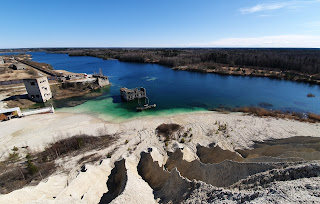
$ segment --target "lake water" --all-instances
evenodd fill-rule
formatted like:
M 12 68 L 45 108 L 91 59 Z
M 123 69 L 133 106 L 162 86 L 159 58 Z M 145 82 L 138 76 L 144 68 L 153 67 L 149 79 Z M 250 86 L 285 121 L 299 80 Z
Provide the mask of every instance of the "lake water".
M 164 115 L 193 111 L 206 110 L 223 106 L 229 107 L 246 106 L 258 106 L 262 104 L 273 104 L 268 106 L 269 109 L 277 109 L 286 111 L 309 112 L 320 113 L 320 86 L 281 80 L 265 78 L 233 76 L 228 76 L 182 71 L 176 71 L 164 66 L 153 64 L 134 63 L 120 62 L 116 60 L 107 60 L 91 57 L 71 57 L 66 54 L 52 54 L 41 52 L 32 52 L 33 60 L 50 64 L 56 69 L 64 69 L 68 71 L 80 73 L 89 73 L 98 72 L 100 67 L 104 74 L 108 76 L 112 86 L 98 91 L 104 94 L 98 97 L 92 97 L 86 102 L 75 107 L 61 109 L 64 111 L 68 111 L 84 113 L 95 113 L 101 116 L 117 120 L 150 115 Z M 156 103 L 158 108 L 139 113 L 134 110 L 137 105 L 137 101 L 126 103 L 121 102 L 119 89 L 122 87 L 135 88 L 133 87 L 145 87 L 151 104 Z M 83 102 L 89 98 L 83 97 L 78 97 L 73 100 Z M 56 102 L 56 106 L 60 106 L 70 99 Z M 312 93 L 317 96 L 313 98 L 307 97 L 307 93 Z

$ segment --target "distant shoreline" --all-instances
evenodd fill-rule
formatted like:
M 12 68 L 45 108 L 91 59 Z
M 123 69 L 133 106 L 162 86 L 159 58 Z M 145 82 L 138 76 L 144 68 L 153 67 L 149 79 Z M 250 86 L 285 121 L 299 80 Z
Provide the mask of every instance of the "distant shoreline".
M 320 61 L 317 51 L 320 53 L 320 49 L 312 48 L 33 48 L 29 49 L 3 49 L 14 53 L 25 52 L 42 52 L 67 54 L 70 56 L 88 56 L 100 58 L 106 60 L 117 60 L 125 62 L 150 63 L 162 65 L 169 67 L 172 69 L 177 70 L 206 73 L 213 73 L 221 75 L 260 77 L 265 77 L 274 79 L 285 80 L 310 84 L 320 85 L 320 73 L 317 61 Z M 299 57 L 300 62 L 308 61 L 307 62 L 311 70 L 319 70 L 312 73 L 310 73 L 288 69 L 284 69 L 267 67 L 254 65 L 250 66 L 246 65 L 235 65 L 235 63 L 226 63 L 206 61 L 202 62 L 188 62 L 189 58 L 173 57 L 169 53 L 168 57 L 161 57 L 161 52 L 183 52 L 187 51 L 198 53 L 200 54 L 209 50 L 213 50 L 214 52 L 218 52 L 218 56 L 224 54 L 224 52 L 230 55 L 234 54 L 233 52 L 245 53 L 250 56 L 263 51 L 270 52 L 268 57 L 272 60 L 272 56 L 283 60 L 282 64 L 287 64 L 287 67 L 291 64 L 286 61 L 292 61 L 293 64 Z M 288 51 L 283 55 L 283 59 L 270 51 L 278 51 Z M 308 55 L 298 50 L 310 50 Z M 178 64 L 174 65 L 172 60 L 179 60 Z M 303 63 L 300 65 L 306 67 L 307 64 Z M 0 51 L 0 53 L 9 53 L 5 51 Z M 153 54 L 151 58 L 149 53 Z M 301 58 L 305 58 L 303 61 Z M 259 54 L 258 57 L 259 62 Z
M 274 79 L 285 80 L 310 84 L 320 85 L 320 75 L 319 70 L 316 60 L 320 61 L 320 57 L 319 59 L 315 57 L 319 53 L 312 53 L 319 51 L 316 49 L 311 49 L 313 52 L 309 55 L 305 55 L 311 59 L 308 61 L 315 61 L 311 66 L 313 70 L 318 70 L 310 73 L 287 69 L 265 67 L 254 65 L 249 66 L 247 65 L 236 65 L 232 62 L 232 64 L 215 62 L 188 62 L 193 59 L 179 57 L 163 57 L 157 52 L 165 52 L 163 53 L 169 52 L 168 56 L 170 56 L 172 52 L 182 52 L 187 50 L 196 54 L 201 55 L 200 53 L 211 49 L 202 48 L 201 52 L 196 49 L 181 49 L 183 48 L 177 49 L 145 49 L 115 49 L 73 49 L 62 50 L 56 49 L 53 50 L 49 49 L 44 51 L 51 53 L 60 53 L 67 54 L 70 56 L 88 56 L 100 58 L 105 60 L 116 59 L 125 62 L 147 63 L 163 65 L 174 70 L 177 70 L 206 73 L 213 73 L 221 75 L 241 76 L 258 77 L 265 77 Z M 289 58 L 285 55 L 282 63 L 285 64 L 286 61 L 290 61 L 291 57 L 302 58 L 299 53 L 295 53 L 297 49 L 293 49 L 292 53 L 288 51 L 291 54 Z M 257 52 L 264 50 L 272 50 L 270 49 L 250 49 L 249 47 L 248 51 L 253 50 L 258 50 Z M 244 53 L 247 53 L 240 48 L 238 49 L 230 49 L 231 50 L 240 50 Z M 219 49 L 212 49 L 220 55 L 219 50 Z M 271 57 L 276 54 L 271 53 L 269 57 Z M 282 50 L 291 50 L 285 48 Z M 224 51 L 229 49 L 222 49 Z M 296 59 L 292 59 L 294 62 Z M 305 64 L 300 66 L 306 66 Z M 278 58 L 281 56 L 276 56 Z

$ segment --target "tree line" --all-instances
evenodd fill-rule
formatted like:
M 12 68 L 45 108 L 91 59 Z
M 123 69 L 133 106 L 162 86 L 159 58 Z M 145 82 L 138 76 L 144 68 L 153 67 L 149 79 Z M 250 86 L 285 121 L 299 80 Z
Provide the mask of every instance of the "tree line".
M 320 49 L 288 49 L 272 48 L 268 49 L 264 48 L 226 48 L 224 49 L 220 48 L 178 49 L 173 48 L 161 49 L 145 49 L 141 48 L 137 49 L 132 48 L 91 48 L 93 49 L 85 48 L 81 49 L 77 48 L 71 49 L 66 48 L 62 49 L 46 49 L 46 51 L 67 53 L 71 56 L 91 56 L 106 59 L 112 58 L 128 62 L 142 62 L 155 63 L 171 67 L 197 65 L 206 64 L 204 65 L 216 64 L 214 63 L 230 66 L 258 68 L 265 68 L 276 69 L 284 71 L 288 70 L 308 74 L 320 74 Z M 211 69 L 207 66 L 200 66 L 199 69 Z
M 219 64 L 229 66 L 271 69 L 275 69 L 285 71 L 294 71 L 305 74 L 320 74 L 320 49 L 281 48 L 151 48 L 69 48 L 38 48 L 36 49 L 27 49 L 27 51 L 42 51 L 63 53 L 67 53 L 71 56 L 89 56 L 98 57 L 104 59 L 117 59 L 121 61 L 132 62 L 140 62 L 155 63 L 171 67 L 186 66 L 198 66 L 199 69 L 210 69 L 215 64 Z

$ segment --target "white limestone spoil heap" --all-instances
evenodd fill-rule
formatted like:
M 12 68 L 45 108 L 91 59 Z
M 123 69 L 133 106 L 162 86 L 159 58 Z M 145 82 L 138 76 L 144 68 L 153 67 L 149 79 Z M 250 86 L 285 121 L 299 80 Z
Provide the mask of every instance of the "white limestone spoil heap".
M 232 203 L 249 201 L 253 203 L 294 202 L 320 202 L 319 198 L 320 180 L 316 174 L 320 165 L 318 161 L 306 162 L 283 165 L 264 164 L 266 168 L 241 177 L 236 172 L 242 170 L 234 167 L 234 176 L 240 177 L 225 185 L 217 185 L 218 179 L 208 173 L 227 164 L 230 160 L 220 164 L 204 164 L 200 162 L 196 152 L 198 143 L 206 147 L 213 142 L 223 149 L 233 151 L 237 149 L 249 148 L 256 141 L 260 141 L 298 136 L 320 136 L 320 124 L 303 123 L 297 121 L 249 116 L 245 116 L 239 113 L 225 114 L 210 112 L 154 118 L 142 118 L 120 123 L 113 123 L 88 115 L 56 112 L 56 114 L 36 115 L 16 120 L 0 123 L 0 150 L 1 160 L 4 160 L 14 146 L 18 147 L 21 155 L 26 153 L 21 147 L 26 146 L 33 151 L 42 151 L 48 143 L 80 133 L 92 135 L 107 134 L 117 134 L 118 140 L 110 147 L 60 159 L 55 162 L 59 167 L 55 173 L 34 186 L 30 185 L 7 194 L 0 195 L 0 203 L 99 203 L 103 197 L 109 193 L 108 184 L 113 178 L 115 189 L 111 203 L 157 203 L 161 202 L 206 203 Z M 168 146 L 160 140 L 155 130 L 161 123 L 177 123 L 187 130 L 191 129 L 192 137 L 184 143 L 177 141 L 170 141 Z M 78 162 L 82 157 L 93 153 L 100 156 L 101 160 L 91 163 L 79 164 Z M 181 157 L 174 161 L 169 169 L 165 166 L 170 159 L 170 155 L 167 151 L 173 152 L 181 148 Z M 280 179 L 282 174 L 292 174 L 301 176 L 293 180 Z M 216 133 L 219 124 L 226 124 L 228 131 Z M 264 185 L 260 185 L 258 181 L 260 177 L 269 178 Z M 139 166 L 141 161 L 146 163 L 143 171 Z M 117 170 L 116 164 L 121 161 L 123 166 Z M 200 172 L 207 172 L 204 177 L 196 174 Z M 111 159 L 105 156 L 112 151 Z M 190 168 L 189 174 L 182 168 Z M 233 162 L 235 166 L 246 165 Z M 150 156 L 148 161 L 146 156 L 141 159 L 144 154 Z M 278 181 L 274 175 L 280 175 Z M 158 179 L 150 180 L 149 179 L 158 176 Z M 275 167 L 279 173 L 272 171 Z M 310 178 L 309 173 L 315 173 Z

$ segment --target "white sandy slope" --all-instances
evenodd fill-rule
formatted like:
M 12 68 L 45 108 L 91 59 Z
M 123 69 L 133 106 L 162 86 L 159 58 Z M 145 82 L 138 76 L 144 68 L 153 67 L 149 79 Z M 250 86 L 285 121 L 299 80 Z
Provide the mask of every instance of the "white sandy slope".
M 186 147 L 184 151 L 184 160 L 191 161 L 196 159 L 195 151 L 198 143 L 205 146 L 214 142 L 224 149 L 231 150 L 250 147 L 254 141 L 259 141 L 297 136 L 320 136 L 320 125 L 295 121 L 270 118 L 260 118 L 239 113 L 224 114 L 213 112 L 205 112 L 154 118 L 142 118 L 120 123 L 107 122 L 90 115 L 66 113 L 59 112 L 54 114 L 36 115 L 0 123 L 0 152 L 1 160 L 4 160 L 14 146 L 18 147 L 22 155 L 26 150 L 21 146 L 28 146 L 29 151 L 40 151 L 50 142 L 80 133 L 95 135 L 104 134 L 118 134 L 119 138 L 114 145 L 104 150 L 91 152 L 102 156 L 102 163 L 88 164 L 86 172 L 80 172 L 80 166 L 77 166 L 77 161 L 83 155 L 56 162 L 61 165 L 61 170 L 35 186 L 29 186 L 5 195 L 0 195 L 0 203 L 98 203 L 103 194 L 107 192 L 107 181 L 115 161 L 125 157 L 128 176 L 128 180 L 124 190 L 112 203 L 150 203 L 155 202 L 151 188 L 139 175 L 136 168 L 140 158 L 140 153 L 150 147 L 154 149 L 152 156 L 161 166 L 166 160 L 165 146 L 155 134 L 156 127 L 163 123 L 177 123 L 184 126 L 185 130 L 191 129 L 193 136 L 191 141 L 184 144 L 171 143 L 168 148 L 171 149 L 178 145 Z M 227 133 L 215 134 L 219 124 L 227 124 Z M 106 159 L 106 154 L 115 148 L 111 159 Z M 124 140 L 128 140 L 127 145 Z
M 81 133 L 92 135 L 107 134 L 120 134 L 122 138 L 139 140 L 145 137 L 149 139 L 155 137 L 155 130 L 157 126 L 163 123 L 176 123 L 182 125 L 187 129 L 191 128 L 193 136 L 192 142 L 188 145 L 193 149 L 198 142 L 204 146 L 214 142 L 224 149 L 232 150 L 236 148 L 248 148 L 255 141 L 261 141 L 269 139 L 276 139 L 285 138 L 293 136 L 320 136 L 320 124 L 304 123 L 296 121 L 271 118 L 262 118 L 235 113 L 225 114 L 214 112 L 202 112 L 200 113 L 184 114 L 175 116 L 152 118 L 142 118 L 120 123 L 107 122 L 93 116 L 82 114 L 62 113 L 35 115 L 0 123 L 0 156 L 0 160 L 3 160 L 5 155 L 15 146 L 20 147 L 28 146 L 30 150 L 42 150 L 48 143 L 52 142 Z M 223 135 L 215 133 L 218 128 L 218 123 L 223 124 L 227 124 L 228 133 Z M 152 145 L 152 140 L 149 144 Z

